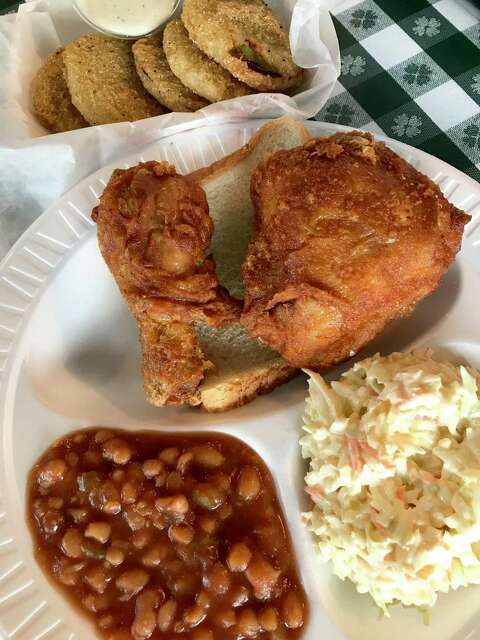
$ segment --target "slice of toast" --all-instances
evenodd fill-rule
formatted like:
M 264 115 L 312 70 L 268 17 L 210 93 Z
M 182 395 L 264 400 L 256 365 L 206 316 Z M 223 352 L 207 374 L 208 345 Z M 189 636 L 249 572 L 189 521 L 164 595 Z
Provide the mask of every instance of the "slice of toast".
M 243 281 L 241 268 L 247 251 L 253 219 L 253 208 L 250 197 L 250 183 L 252 174 L 257 166 L 268 154 L 278 150 L 291 148 L 304 144 L 310 136 L 302 123 L 289 117 L 283 117 L 268 123 L 258 130 L 245 146 L 214 164 L 190 174 L 202 187 L 205 191 L 215 228 L 210 248 L 216 263 L 216 272 L 220 282 L 236 298 L 243 298 Z M 223 411 L 249 402 L 258 395 L 269 391 L 296 375 L 297 371 L 287 364 L 278 354 L 248 334 L 239 323 L 218 329 L 212 328 L 197 322 L 195 326 L 200 346 L 205 358 L 214 366 L 208 369 L 190 404 L 200 404 L 208 411 Z

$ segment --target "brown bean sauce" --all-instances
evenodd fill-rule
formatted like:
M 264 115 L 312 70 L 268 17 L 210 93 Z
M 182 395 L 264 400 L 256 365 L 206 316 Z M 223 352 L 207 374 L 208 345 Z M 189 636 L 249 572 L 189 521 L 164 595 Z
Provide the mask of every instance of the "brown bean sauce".
M 109 640 L 178 640 L 294 639 L 300 637 L 307 620 L 307 601 L 299 579 L 290 539 L 269 471 L 259 456 L 249 447 L 233 437 L 221 434 L 194 434 L 136 433 L 97 428 L 79 431 L 62 438 L 44 453 L 30 473 L 28 488 L 28 517 L 38 562 L 48 577 L 94 622 L 101 635 Z

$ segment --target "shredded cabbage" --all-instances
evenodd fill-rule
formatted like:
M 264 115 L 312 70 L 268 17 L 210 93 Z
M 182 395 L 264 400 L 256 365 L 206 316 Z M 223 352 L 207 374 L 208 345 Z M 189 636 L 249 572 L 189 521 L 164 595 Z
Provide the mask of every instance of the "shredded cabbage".
M 375 356 L 357 363 L 337 381 L 328 385 L 319 374 L 310 373 L 309 390 L 304 418 L 305 435 L 300 440 L 303 457 L 310 459 L 305 488 L 313 500 L 312 510 L 302 515 L 305 522 L 316 538 L 318 552 L 324 561 L 331 561 L 335 575 L 352 580 L 360 593 L 370 593 L 376 604 L 388 615 L 388 605 L 395 603 L 427 609 L 434 605 L 439 593 L 472 583 L 480 584 L 480 403 L 477 372 L 465 367 L 434 361 L 429 351 L 404 354 L 395 353 L 387 357 Z

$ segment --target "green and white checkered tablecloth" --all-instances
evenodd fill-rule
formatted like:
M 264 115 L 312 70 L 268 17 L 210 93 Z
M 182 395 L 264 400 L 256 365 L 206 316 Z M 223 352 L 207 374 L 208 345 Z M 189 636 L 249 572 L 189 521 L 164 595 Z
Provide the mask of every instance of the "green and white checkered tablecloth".
M 366 0 L 336 14 L 334 20 L 340 44 L 342 65 L 341 75 L 332 95 L 315 118 L 380 132 L 424 150 L 448 162 L 474 178 L 480 180 L 480 14 L 473 4 L 464 4 L 457 0 Z
M 422 149 L 446 161 L 480 181 L 480 10 L 466 0 L 352 0 L 350 7 L 335 14 L 334 20 L 340 44 L 342 60 L 341 75 L 330 98 L 315 119 L 348 125 L 382 133 Z M 11 0 L 0 0 L 0 13 L 14 10 L 19 5 Z

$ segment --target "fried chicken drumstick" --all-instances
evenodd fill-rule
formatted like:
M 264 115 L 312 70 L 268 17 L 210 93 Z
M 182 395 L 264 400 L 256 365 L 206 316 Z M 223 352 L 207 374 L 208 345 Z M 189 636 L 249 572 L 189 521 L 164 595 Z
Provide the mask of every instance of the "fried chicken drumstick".
M 290 365 L 318 370 L 347 359 L 370 341 L 392 320 L 409 314 L 418 302 L 434 290 L 460 248 L 463 228 L 469 217 L 448 202 L 434 183 L 369 134 L 353 132 L 309 141 L 302 147 L 273 154 L 258 167 L 252 179 L 251 191 L 256 215 L 256 227 L 244 266 L 245 304 L 242 322 L 249 332 L 280 352 Z
M 126 170 L 115 170 L 92 216 L 96 223 L 101 253 L 131 311 L 138 321 L 143 354 L 143 372 L 146 395 L 151 403 L 160 406 L 167 404 L 195 403 L 195 391 L 210 363 L 203 357 L 192 322 L 198 321 L 216 327 L 239 320 L 239 306 L 218 283 L 212 258 L 205 255 L 213 232 L 213 226 L 204 192 L 197 184 L 185 177 L 177 175 L 174 167 L 164 162 L 147 162 Z

